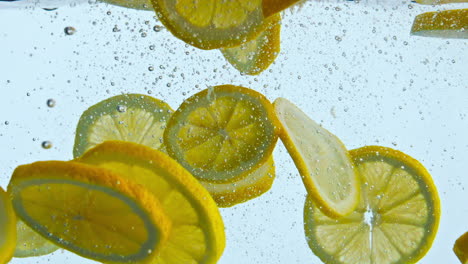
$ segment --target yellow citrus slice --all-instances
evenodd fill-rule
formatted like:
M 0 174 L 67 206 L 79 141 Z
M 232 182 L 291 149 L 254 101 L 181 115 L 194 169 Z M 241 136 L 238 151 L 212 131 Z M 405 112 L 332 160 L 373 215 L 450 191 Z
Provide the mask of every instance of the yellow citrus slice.
M 163 24 L 177 37 L 189 44 L 202 49 L 214 49 L 224 47 L 233 47 L 254 38 L 259 33 L 258 29 L 263 22 L 264 17 L 262 13 L 262 0 L 240 0 L 236 1 L 214 0 L 152 0 L 153 6 L 157 15 Z
M 465 233 L 457 239 L 453 247 L 453 250 L 456 255 L 462 264 L 464 264 L 468 263 L 468 232 Z
M 369 146 L 350 151 L 362 181 L 362 195 L 357 209 L 348 216 L 338 219 L 331 219 L 318 210 L 309 197 L 306 201 L 304 211 L 304 224 L 306 237 L 312 251 L 325 263 L 342 264 L 357 263 L 368 264 L 415 263 L 425 255 L 430 248 L 437 232 L 440 216 L 440 203 L 437 191 L 431 177 L 425 168 L 417 161 L 401 152 L 387 148 L 375 146 Z
M 340 140 L 334 135 L 316 123 L 296 106 L 284 98 L 277 98 L 274 103 L 274 108 L 283 129 L 280 137 L 293 160 L 302 178 L 304 184 L 310 196 L 323 212 L 332 217 L 340 217 L 351 213 L 357 205 L 359 200 L 359 179 L 347 150 Z
M 44 238 L 32 229 L 26 225 L 23 221 L 19 220 L 18 219 L 16 228 L 17 230 L 17 241 L 16 248 L 14 254 L 14 258 L 22 258 L 29 257 L 46 255 L 55 251 L 60 248 L 48 240 Z
M 234 182 L 245 177 L 265 163 L 271 155 L 278 137 L 278 122 L 274 114 L 272 105 L 263 95 L 250 89 L 238 86 L 228 85 L 211 87 L 196 94 L 184 101 L 171 118 L 164 133 L 164 141 L 169 155 L 175 159 L 200 180 L 219 183 Z
M 112 97 L 102 101 L 92 106 L 83 113 L 78 123 L 76 133 L 73 154 L 75 158 L 80 156 L 87 150 L 107 140 L 116 140 L 129 141 L 149 146 L 156 149 L 162 146 L 162 138 L 166 123 L 173 111 L 169 105 L 162 101 L 149 96 L 138 94 L 125 94 Z
M 230 207 L 240 203 L 242 203 L 257 197 L 268 191 L 272 186 L 275 176 L 275 167 L 272 155 L 268 160 L 268 161 L 244 178 L 232 183 L 218 183 L 200 180 L 200 183 L 208 190 L 219 207 Z
M 8 191 L 11 195 L 14 210 L 21 220 L 41 235 L 57 245 L 84 257 L 107 263 L 153 263 L 158 256 L 161 247 L 167 239 L 171 226 L 170 221 L 163 212 L 162 206 L 155 197 L 142 186 L 125 179 L 112 171 L 76 162 L 48 161 L 19 166 L 15 169 L 8 187 Z
M 103 2 L 114 5 L 132 9 L 143 10 L 153 11 L 155 9 L 153 9 L 151 1 L 145 0 L 130 0 L 132 1 L 126 0 L 100 0 Z
M 273 63 L 280 51 L 280 40 L 281 18 L 280 14 L 276 14 L 269 18 L 268 18 L 262 27 L 261 32 L 256 38 L 233 48 L 224 48 L 220 50 L 227 61 L 243 74 L 251 75 L 255 75 L 259 74 L 266 69 Z
M 5 264 L 9 262 L 13 256 L 15 249 L 17 237 L 16 228 L 16 217 L 12 207 L 11 201 L 6 192 L 0 187 L 0 264 Z
M 412 35 L 427 37 L 449 38 L 453 38 L 468 39 L 468 9 L 458 9 L 456 10 L 449 10 L 437 12 L 430 12 L 421 14 L 415 17 L 411 31 Z
M 307 0 L 262 0 L 262 8 L 264 16 L 267 17 L 280 12 L 294 5 L 299 4 L 306 1 Z
M 443 4 L 458 3 L 463 3 L 468 2 L 468 0 L 416 0 L 417 3 L 427 5 L 439 5 Z
M 179 264 L 183 263 L 200 264 L 215 264 L 222 254 L 225 244 L 224 226 L 217 207 L 210 195 L 191 174 L 170 157 L 163 153 L 148 147 L 128 142 L 110 141 L 97 146 L 86 153 L 77 161 L 104 168 L 118 173 L 128 180 L 144 186 L 156 197 L 172 224 L 168 239 L 158 253 L 158 259 L 152 263 L 163 264 Z

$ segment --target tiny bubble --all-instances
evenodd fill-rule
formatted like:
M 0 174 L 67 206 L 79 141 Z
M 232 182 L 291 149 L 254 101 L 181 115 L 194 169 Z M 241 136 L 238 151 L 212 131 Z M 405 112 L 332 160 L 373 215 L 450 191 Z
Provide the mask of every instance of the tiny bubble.
M 76 29 L 74 27 L 68 26 L 66 27 L 65 27 L 64 31 L 66 35 L 72 35 L 76 33 Z
M 54 99 L 48 99 L 47 102 L 47 106 L 51 108 L 55 106 L 56 102 Z
M 117 106 L 117 111 L 122 113 L 126 112 L 126 106 L 120 105 Z
M 164 28 L 162 26 L 156 25 L 153 27 L 153 29 L 155 32 L 159 32 Z
M 43 141 L 41 144 L 42 148 L 45 149 L 50 149 L 52 147 L 52 143 L 49 141 Z

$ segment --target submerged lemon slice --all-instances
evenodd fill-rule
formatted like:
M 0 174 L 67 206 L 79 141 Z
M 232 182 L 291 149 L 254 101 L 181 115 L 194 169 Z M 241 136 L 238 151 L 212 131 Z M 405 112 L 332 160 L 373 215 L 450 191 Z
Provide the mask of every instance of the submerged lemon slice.
M 151 11 L 155 10 L 153 9 L 151 1 L 147 0 L 99 0 L 101 1 L 110 4 L 127 8 L 135 9 L 140 10 L 145 10 Z
M 263 95 L 248 88 L 230 85 L 223 85 L 209 88 L 196 94 L 184 101 L 171 118 L 164 133 L 164 141 L 169 155 L 175 159 L 200 180 L 219 183 L 234 182 L 247 176 L 266 162 L 271 155 L 278 137 L 278 121 L 274 115 L 272 105 Z
M 0 187 L 0 264 L 5 264 L 9 262 L 13 256 L 15 249 L 17 236 L 16 229 L 16 217 L 12 207 L 11 201 L 6 192 Z
M 421 14 L 415 17 L 411 31 L 412 35 L 428 37 L 449 38 L 453 38 L 468 39 L 468 9 L 459 9 L 457 10 L 449 10 L 437 12 L 430 12 Z
M 424 256 L 431 246 L 438 228 L 440 216 L 440 203 L 438 194 L 430 175 L 419 162 L 400 152 L 392 149 L 374 146 L 370 146 L 350 151 L 362 179 L 362 194 L 360 202 L 356 210 L 348 216 L 338 219 L 331 219 L 318 210 L 309 197 L 306 201 L 304 211 L 304 224 L 306 237 L 312 251 L 325 263 L 343 264 L 356 263 L 376 263 L 380 264 L 403 263 L 415 263 Z
M 453 247 L 453 250 L 456 255 L 462 264 L 464 264 L 468 263 L 468 232 L 465 233 L 457 239 Z
M 84 257 L 107 263 L 154 263 L 162 244 L 167 240 L 171 223 L 163 212 L 161 204 L 143 187 L 121 177 L 112 171 L 84 164 L 72 162 L 48 161 L 19 166 L 15 170 L 8 187 L 16 214 L 29 226 L 41 235 L 56 244 L 75 253 Z
M 157 199 L 162 206 L 165 214 L 169 218 L 172 227 L 167 240 L 158 253 L 158 258 L 152 263 L 163 264 L 179 264 L 183 263 L 200 264 L 215 264 L 222 254 L 225 244 L 224 226 L 216 205 L 208 193 L 193 176 L 175 161 L 165 154 L 145 146 L 128 142 L 110 141 L 93 148 L 77 161 L 104 168 L 120 174 L 124 178 L 146 187 Z
M 280 12 L 296 4 L 302 4 L 300 3 L 307 1 L 305 0 L 262 0 L 262 8 L 264 16 L 267 17 Z
M 150 147 L 158 149 L 162 146 L 162 137 L 166 123 L 173 111 L 167 103 L 149 96 L 138 94 L 125 94 L 112 97 L 102 101 L 92 106 L 83 113 L 78 123 L 76 133 L 73 153 L 74 157 L 79 157 L 87 150 L 107 140 L 117 140 L 128 141 L 146 145 Z
M 281 18 L 280 14 L 277 14 L 267 19 L 262 27 L 261 32 L 256 38 L 237 47 L 220 49 L 223 55 L 231 65 L 232 65 L 243 74 L 254 75 L 259 74 L 270 66 L 274 62 L 280 51 L 280 40 Z
M 293 160 L 301 175 L 304 184 L 310 196 L 323 212 L 332 217 L 338 217 L 346 215 L 352 212 L 358 203 L 359 199 L 359 180 L 351 159 L 346 148 L 337 137 L 317 124 L 296 106 L 284 98 L 277 98 L 274 103 L 274 108 L 283 129 L 280 137 Z
M 26 225 L 23 221 L 19 220 L 18 219 L 16 228 L 17 230 L 17 241 L 16 248 L 14 254 L 14 258 L 20 258 L 38 256 L 49 254 L 60 248 L 48 240 L 44 238 L 32 229 Z

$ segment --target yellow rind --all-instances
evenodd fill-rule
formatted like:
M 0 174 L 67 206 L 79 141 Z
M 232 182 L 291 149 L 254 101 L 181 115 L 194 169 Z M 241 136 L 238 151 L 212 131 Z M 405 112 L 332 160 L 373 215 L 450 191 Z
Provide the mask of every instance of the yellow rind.
M 456 240 L 455 244 L 454 242 L 453 250 L 455 254 L 458 258 L 462 264 L 464 264 L 468 262 L 468 232 L 466 232 Z
M 12 258 L 16 247 L 17 236 L 16 227 L 16 216 L 14 212 L 10 198 L 6 192 L 0 186 L 0 201 L 4 206 L 0 205 L 0 209 L 2 206 L 4 210 L 0 214 L 5 215 L 6 217 L 6 225 L 1 227 L 2 232 L 1 236 L 4 237 L 4 245 L 0 245 L 0 264 L 5 264 L 9 262 Z
M 412 26 L 411 30 L 411 34 L 414 35 L 428 37 L 451 38 L 460 38 L 464 39 L 468 38 L 468 9 L 459 9 L 455 10 L 449 10 L 433 12 L 429 12 L 418 15 L 415 19 Z
M 262 5 L 263 13 L 265 17 L 270 17 L 270 16 L 280 12 L 304 0 L 262 0 Z

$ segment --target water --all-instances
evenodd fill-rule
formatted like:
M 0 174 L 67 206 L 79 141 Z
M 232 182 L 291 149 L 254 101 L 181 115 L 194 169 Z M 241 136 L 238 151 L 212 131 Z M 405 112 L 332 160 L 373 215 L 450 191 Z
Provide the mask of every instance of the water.
M 468 42 L 464 40 L 435 39 L 409 36 L 409 31 L 416 14 L 443 9 L 467 8 L 466 4 L 437 7 L 420 5 L 406 1 L 384 2 L 307 2 L 300 10 L 283 13 L 281 52 L 274 65 L 259 76 L 242 76 L 226 62 L 219 51 L 203 51 L 189 46 L 172 36 L 150 12 L 126 9 L 101 3 L 64 4 L 55 10 L 47 11 L 40 8 L 10 8 L 0 10 L 0 87 L 3 94 L 0 106 L 0 184 L 5 188 L 14 167 L 39 160 L 71 160 L 75 128 L 81 113 L 90 106 L 111 96 L 126 93 L 150 94 L 169 103 L 175 110 L 186 97 L 210 86 L 229 83 L 253 88 L 273 100 L 278 97 L 285 97 L 299 106 L 316 121 L 335 134 L 351 149 L 366 145 L 382 145 L 398 149 L 421 161 L 431 173 L 438 188 L 442 204 L 442 216 L 438 234 L 431 250 L 419 263 L 457 263 L 452 247 L 456 238 L 468 230 L 468 209 L 465 205 L 468 183 L 467 172 L 468 132 Z M 277 177 L 271 190 L 263 196 L 247 203 L 221 210 L 226 225 L 227 245 L 219 264 L 244 263 L 321 263 L 308 247 L 303 232 L 303 208 L 305 191 L 294 165 L 282 144 L 278 143 L 274 153 Z M 48 263 L 96 263 L 63 251 L 42 258 L 14 259 L 11 264 Z M 53 147 L 45 150 L 39 142 L 53 141 Z M 63 34 L 65 27 L 74 27 L 74 35 Z M 55 101 L 53 108 L 44 103 L 51 98 Z

